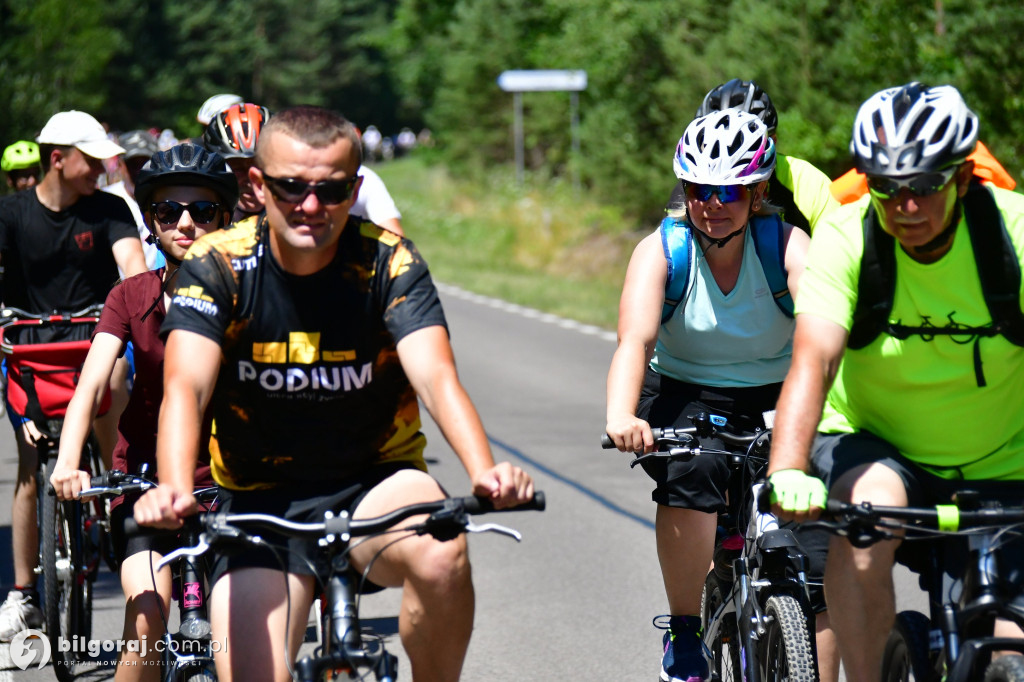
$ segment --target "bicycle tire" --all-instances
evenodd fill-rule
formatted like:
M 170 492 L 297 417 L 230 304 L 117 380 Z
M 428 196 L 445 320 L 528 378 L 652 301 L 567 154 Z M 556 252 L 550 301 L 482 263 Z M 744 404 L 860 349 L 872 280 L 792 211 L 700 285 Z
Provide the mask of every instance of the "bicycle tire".
M 705 639 L 705 645 L 712 655 L 712 659 L 709 664 L 712 679 L 716 679 L 720 682 L 738 682 L 742 679 L 739 648 L 737 644 L 739 640 L 734 614 L 727 614 L 719 624 L 719 629 L 711 641 Z M 724 587 L 713 571 L 707 575 L 702 596 L 702 632 L 706 634 L 710 630 L 709 626 L 715 613 L 728 595 L 728 589 Z
M 897 614 L 893 627 L 887 640 L 882 659 L 882 682 L 937 682 L 941 679 L 929 656 L 929 641 L 930 621 L 924 614 L 914 611 L 904 611 Z
M 984 677 L 984 682 L 1024 682 L 1024 656 L 1016 655 L 1004 655 L 994 660 L 987 666 Z
M 103 497 L 94 499 L 89 507 L 89 516 L 98 524 L 95 536 L 96 540 L 90 550 L 96 552 L 112 573 L 119 573 L 119 562 L 114 550 L 109 527 L 110 498 Z M 82 459 L 90 463 L 90 470 L 94 476 L 100 475 L 106 471 L 100 451 L 99 444 L 94 433 L 91 431 L 85 444 Z M 94 578 L 98 568 L 98 564 L 95 570 L 91 570 L 90 577 Z
M 761 681 L 772 682 L 785 680 L 789 682 L 818 682 L 817 668 L 805 614 L 798 601 L 790 595 L 775 595 L 768 598 L 765 608 L 767 620 L 766 630 L 760 648 Z
M 217 678 L 215 673 L 206 668 L 198 670 L 187 670 L 182 676 L 175 678 L 183 682 L 217 682 Z
M 51 458 L 39 476 L 37 482 L 41 511 L 40 536 L 40 546 L 44 591 L 44 614 L 47 636 L 50 641 L 55 675 L 60 682 L 69 682 L 74 679 L 76 656 L 73 651 L 62 651 L 61 640 L 72 641 L 75 629 L 75 616 L 72 612 L 73 600 L 71 586 L 72 559 L 69 536 L 70 528 L 63 510 L 63 506 L 54 495 L 48 494 L 49 478 L 57 461 Z

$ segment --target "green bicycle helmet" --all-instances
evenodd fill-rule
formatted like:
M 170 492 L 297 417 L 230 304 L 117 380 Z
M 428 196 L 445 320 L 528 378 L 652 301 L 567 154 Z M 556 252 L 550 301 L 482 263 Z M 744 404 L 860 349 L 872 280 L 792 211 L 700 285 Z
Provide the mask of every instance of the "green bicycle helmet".
M 12 144 L 5 149 L 0 160 L 0 169 L 5 172 L 30 168 L 40 165 L 40 155 L 38 145 L 34 142 L 22 140 Z

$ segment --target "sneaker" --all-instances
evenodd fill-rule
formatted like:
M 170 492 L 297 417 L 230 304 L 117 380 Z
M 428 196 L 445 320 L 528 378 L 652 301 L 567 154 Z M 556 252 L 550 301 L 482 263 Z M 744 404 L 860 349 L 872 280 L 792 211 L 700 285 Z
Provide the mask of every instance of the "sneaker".
M 43 615 L 39 607 L 31 602 L 31 598 L 18 590 L 11 590 L 8 594 L 6 599 L 0 607 L 0 641 L 9 642 L 21 631 L 31 628 L 40 628 L 43 623 Z
M 703 654 L 703 644 L 701 640 L 701 619 L 697 616 L 660 616 L 654 619 L 654 627 L 666 630 L 663 639 L 663 655 L 660 676 L 661 682 L 705 682 L 709 675 L 707 662 Z

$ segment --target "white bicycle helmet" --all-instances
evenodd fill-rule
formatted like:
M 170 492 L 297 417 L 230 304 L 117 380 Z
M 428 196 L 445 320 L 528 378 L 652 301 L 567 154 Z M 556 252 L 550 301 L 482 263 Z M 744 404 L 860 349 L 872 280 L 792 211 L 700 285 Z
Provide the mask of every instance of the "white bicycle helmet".
M 198 122 L 204 125 L 209 125 L 213 118 L 226 109 L 236 104 L 244 103 L 244 99 L 238 95 L 225 93 L 215 95 L 206 100 L 199 110 L 196 117 Z
M 775 147 L 764 124 L 756 115 L 736 109 L 729 109 L 724 111 L 714 112 L 694 120 L 688 125 L 678 143 L 673 161 L 673 168 L 677 177 L 684 182 L 698 184 L 733 184 L 750 185 L 769 179 L 775 167 L 776 157 Z
M 905 176 L 945 169 L 963 162 L 975 149 L 978 137 L 978 118 L 968 109 L 958 89 L 948 85 L 931 87 L 914 82 L 877 92 L 861 106 L 855 120 L 850 148 L 857 169 L 867 175 Z

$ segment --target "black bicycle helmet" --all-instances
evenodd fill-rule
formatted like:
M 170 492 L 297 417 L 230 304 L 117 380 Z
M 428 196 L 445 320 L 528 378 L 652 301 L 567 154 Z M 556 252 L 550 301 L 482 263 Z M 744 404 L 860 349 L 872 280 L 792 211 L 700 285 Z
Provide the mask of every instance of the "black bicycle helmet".
M 733 79 L 716 87 L 707 93 L 694 118 L 699 118 L 714 112 L 735 108 L 758 116 L 765 125 L 769 135 L 775 134 L 778 122 L 777 112 L 769 96 L 753 81 L 743 81 L 739 79 Z
M 190 143 L 182 143 L 153 155 L 140 171 L 135 184 L 135 198 L 144 212 L 148 210 L 152 196 L 157 188 L 172 185 L 200 186 L 212 189 L 219 196 L 223 209 L 229 213 L 234 210 L 239 194 L 238 184 L 234 174 L 227 165 L 223 157 L 200 146 Z
M 869 175 L 890 176 L 905 176 L 941 170 L 962 163 L 975 149 L 978 138 L 978 118 L 966 105 L 958 90 L 950 85 L 928 87 L 916 81 L 905 85 L 880 91 L 863 103 L 856 116 L 850 148 L 857 170 Z
M 156 136 L 146 130 L 133 130 L 120 135 L 118 138 L 118 144 L 126 150 L 124 155 L 126 159 L 142 156 L 149 158 L 155 153 L 159 151 L 159 146 Z
M 207 150 L 216 152 L 225 158 L 249 158 L 254 156 L 256 143 L 263 126 L 271 116 L 270 111 L 265 107 L 249 103 L 233 105 L 216 115 L 211 121 L 203 135 L 203 143 Z

